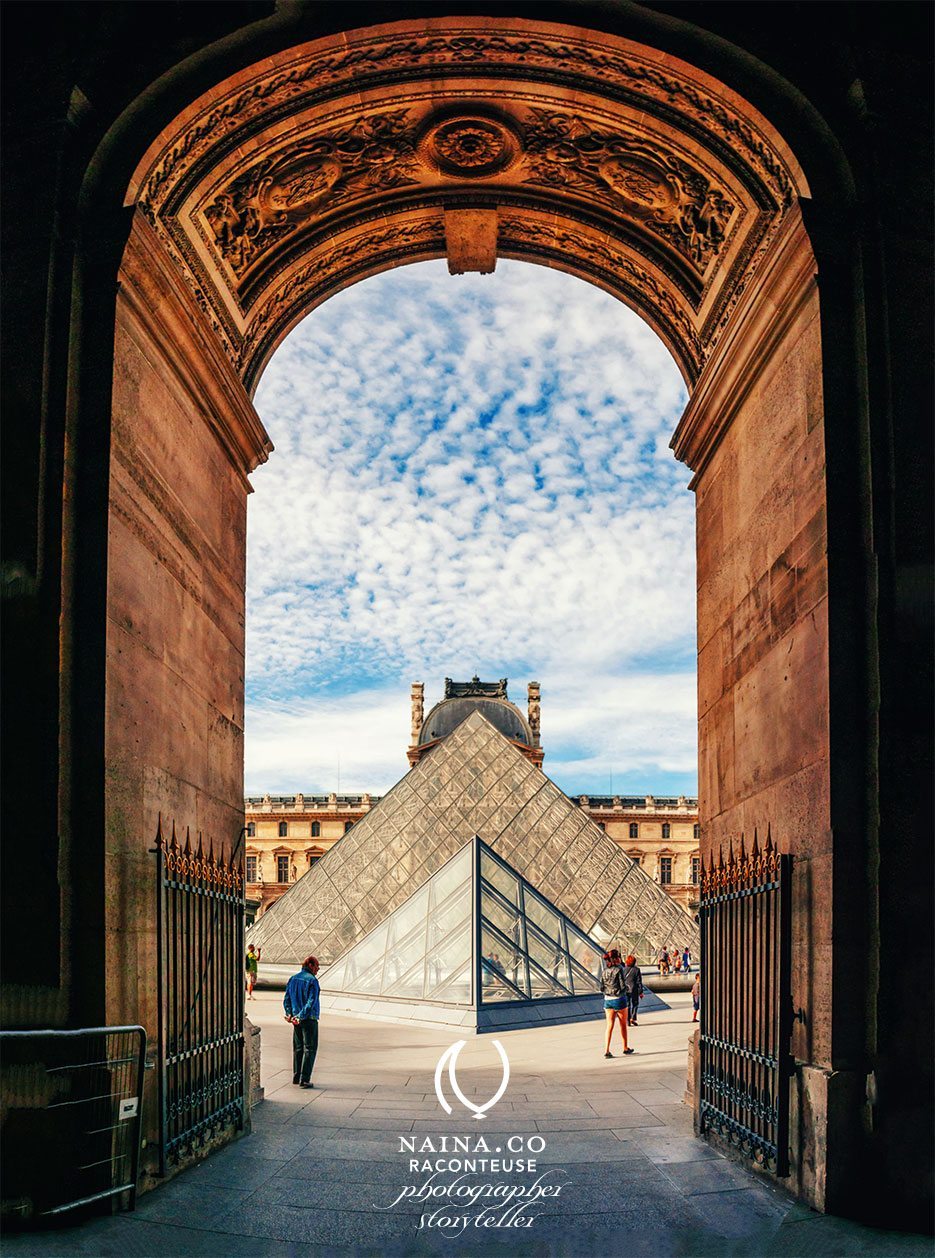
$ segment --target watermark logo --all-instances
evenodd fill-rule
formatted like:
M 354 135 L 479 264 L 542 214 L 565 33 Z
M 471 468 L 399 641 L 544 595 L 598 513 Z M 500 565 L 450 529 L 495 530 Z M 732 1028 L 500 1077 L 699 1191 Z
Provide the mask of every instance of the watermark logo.
M 479 1120 L 485 1117 L 485 1112 L 490 1109 L 501 1099 L 508 1085 L 510 1072 L 508 1057 L 501 1043 L 495 1038 L 492 1042 L 500 1057 L 503 1069 L 502 1082 L 493 1097 L 484 1104 L 479 1106 L 466 1098 L 462 1092 L 457 1081 L 456 1066 L 458 1055 L 467 1042 L 462 1040 L 453 1044 L 442 1054 L 437 1063 L 434 1082 L 436 1094 L 440 1104 L 447 1114 L 451 1115 L 452 1109 L 443 1093 L 442 1084 L 442 1075 L 447 1063 L 449 1081 L 453 1095 L 468 1109 L 473 1111 L 475 1119 Z

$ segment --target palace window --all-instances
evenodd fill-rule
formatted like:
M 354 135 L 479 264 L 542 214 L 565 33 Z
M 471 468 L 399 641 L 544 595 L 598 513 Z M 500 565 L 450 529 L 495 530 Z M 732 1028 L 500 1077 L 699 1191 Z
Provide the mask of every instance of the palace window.
M 693 826 L 693 837 L 697 840 L 700 836 L 700 824 L 696 822 Z
M 288 832 L 287 822 L 280 822 L 278 825 L 278 837 L 286 837 Z
M 344 821 L 344 833 L 347 833 L 353 825 L 353 821 Z
M 279 855 L 277 858 L 277 881 L 280 883 L 285 883 L 289 881 L 289 855 Z
M 321 858 L 320 856 L 316 855 L 309 855 L 308 860 L 308 864 L 310 868 L 316 864 Z
M 246 881 L 249 883 L 257 883 L 257 857 L 248 855 L 246 858 Z
M 639 823 L 631 822 L 629 826 L 629 838 L 634 839 L 639 837 Z
M 662 885 L 668 885 L 672 883 L 672 857 L 666 856 L 660 857 L 660 876 L 659 880 Z
M 699 882 L 700 868 L 700 857 L 696 856 L 691 856 L 691 882 L 697 886 Z
M 246 829 L 248 837 L 256 837 L 256 824 L 253 822 L 249 822 Z
M 603 822 L 598 822 L 597 824 L 602 832 L 606 832 L 606 824 Z
M 669 839 L 671 836 L 671 827 L 669 823 L 662 823 L 662 839 Z
M 311 837 L 320 837 L 321 833 L 321 825 L 319 821 L 314 821 L 311 825 Z

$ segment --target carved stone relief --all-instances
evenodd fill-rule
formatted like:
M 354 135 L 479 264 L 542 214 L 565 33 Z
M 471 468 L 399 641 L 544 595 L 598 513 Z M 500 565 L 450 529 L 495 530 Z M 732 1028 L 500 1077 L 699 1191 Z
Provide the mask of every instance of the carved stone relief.
M 458 184 L 488 179 L 546 189 L 577 196 L 638 224 L 669 244 L 701 274 L 721 250 L 735 206 L 721 187 L 682 158 L 655 150 L 643 137 L 622 129 L 600 129 L 580 116 L 555 109 L 532 109 L 524 121 L 466 107 L 454 113 L 450 105 L 416 126 L 408 109 L 361 117 L 349 124 L 304 137 L 239 175 L 204 205 L 204 217 L 218 252 L 239 281 L 259 258 L 285 237 L 363 197 L 449 178 Z
M 560 66 L 564 77 L 579 76 L 587 90 L 601 92 L 609 86 L 686 115 L 752 169 L 774 196 L 777 207 L 787 207 L 795 193 L 792 178 L 779 154 L 752 122 L 712 90 L 684 76 L 674 67 L 660 65 L 632 50 L 582 38 L 545 32 L 484 29 L 482 24 L 465 25 L 461 28 L 429 32 L 413 30 L 367 37 L 305 52 L 301 58 L 264 71 L 210 102 L 182 133 L 169 139 L 146 173 L 138 196 L 155 208 L 162 204 L 206 150 L 239 130 L 262 126 L 262 118 L 289 107 L 307 108 L 325 91 L 333 98 L 335 86 L 343 82 L 358 89 L 368 74 L 397 74 L 400 78 L 429 64 L 439 69 L 468 65 L 502 81 L 517 65 L 546 79 Z
M 550 110 L 533 109 L 533 122 L 525 128 L 524 144 L 530 159 L 528 181 L 542 186 L 576 191 L 642 222 L 664 238 L 702 271 L 724 243 L 727 226 L 735 208 L 722 188 L 675 156 L 658 152 L 637 135 L 599 131 L 581 117 Z
M 419 156 L 425 164 L 444 174 L 463 179 L 483 178 L 498 174 L 511 167 L 515 162 L 519 152 L 519 140 L 514 128 L 506 119 L 473 112 L 464 112 L 452 117 L 430 120 L 419 143 Z
M 284 329 L 325 296 L 390 262 L 444 254 L 444 211 L 481 207 L 498 213 L 500 247 L 509 254 L 547 259 L 590 276 L 655 318 L 692 377 L 697 376 L 725 318 L 797 188 L 785 156 L 727 92 L 722 95 L 703 77 L 605 36 L 521 22 L 501 31 L 494 20 L 477 18 L 443 29 L 416 26 L 312 45 L 275 58 L 218 91 L 148 158 L 135 186 L 141 208 L 173 254 L 228 352 L 248 383 Z M 480 100 L 463 84 L 468 72 Z
M 206 206 L 204 213 L 218 250 L 239 278 L 255 258 L 317 214 L 323 207 L 359 193 L 389 189 L 416 181 L 417 162 L 407 111 L 400 111 L 363 117 L 343 129 L 319 135 L 296 148 L 291 148 L 257 165 L 238 178 Z

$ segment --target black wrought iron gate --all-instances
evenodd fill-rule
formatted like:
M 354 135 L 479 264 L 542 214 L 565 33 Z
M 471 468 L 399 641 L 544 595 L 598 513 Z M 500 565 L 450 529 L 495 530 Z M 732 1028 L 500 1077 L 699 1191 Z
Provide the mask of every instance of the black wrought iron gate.
M 742 839 L 738 857 L 731 847 L 726 864 L 721 851 L 718 864 L 702 870 L 700 908 L 701 943 L 700 1130 L 716 1132 L 737 1145 L 753 1159 L 782 1177 L 789 1174 L 789 1097 L 792 1060 L 790 1053 L 792 1010 L 790 983 L 791 949 L 791 856 L 779 855 L 769 839 L 761 852 L 755 835 L 752 850 L 748 855 Z
M 182 846 L 173 823 L 170 838 L 165 837 L 160 819 L 156 845 L 158 914 L 159 1055 L 162 1128 L 160 1168 L 163 1172 L 227 1125 L 242 1126 L 244 1115 L 244 977 L 243 973 L 244 879 L 240 852 L 228 859 L 204 852 L 201 834 L 194 852 L 188 830 Z

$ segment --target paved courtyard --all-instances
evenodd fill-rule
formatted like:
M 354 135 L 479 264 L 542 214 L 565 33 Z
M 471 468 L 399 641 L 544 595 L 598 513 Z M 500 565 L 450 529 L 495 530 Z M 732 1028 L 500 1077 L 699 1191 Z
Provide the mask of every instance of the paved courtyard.
M 262 991 L 247 1009 L 263 1030 L 263 1079 L 267 1098 L 255 1111 L 253 1133 L 141 1200 L 136 1212 L 40 1235 L 6 1237 L 4 1255 L 218 1256 L 405 1255 L 435 1254 L 670 1258 L 886 1255 L 931 1255 L 930 1239 L 872 1230 L 813 1214 L 764 1180 L 724 1159 L 692 1136 L 689 1110 L 682 1102 L 691 1010 L 687 993 L 667 994 L 670 1010 L 646 1016 L 630 1034 L 634 1055 L 604 1060 L 601 1023 L 500 1033 L 512 1069 L 507 1091 L 483 1119 L 477 1121 L 444 1084 L 452 1115 L 442 1110 L 434 1089 L 435 1065 L 454 1033 L 325 1016 L 313 1092 L 291 1085 L 291 1030 L 282 1019 L 280 993 Z M 455 1170 L 409 1172 L 409 1158 L 436 1160 L 467 1156 L 441 1147 L 442 1137 L 483 1135 L 493 1157 L 536 1157 L 536 1171 L 487 1171 L 463 1177 Z M 501 1066 L 490 1036 L 469 1039 L 458 1061 L 456 1078 L 465 1097 L 480 1106 L 492 1096 L 501 1081 Z M 457 1182 L 470 1187 L 498 1183 L 527 1189 L 527 1204 L 443 1196 L 425 1202 L 401 1194 L 430 1180 L 444 1192 Z M 402 1139 L 432 1141 L 436 1151 L 402 1152 Z M 536 1182 L 561 1189 L 557 1196 L 535 1198 L 528 1190 Z M 478 1216 L 499 1221 L 499 1226 L 478 1226 Z M 506 1142 L 523 1143 L 523 1153 L 510 1153 Z M 515 1222 L 533 1216 L 530 1228 Z

